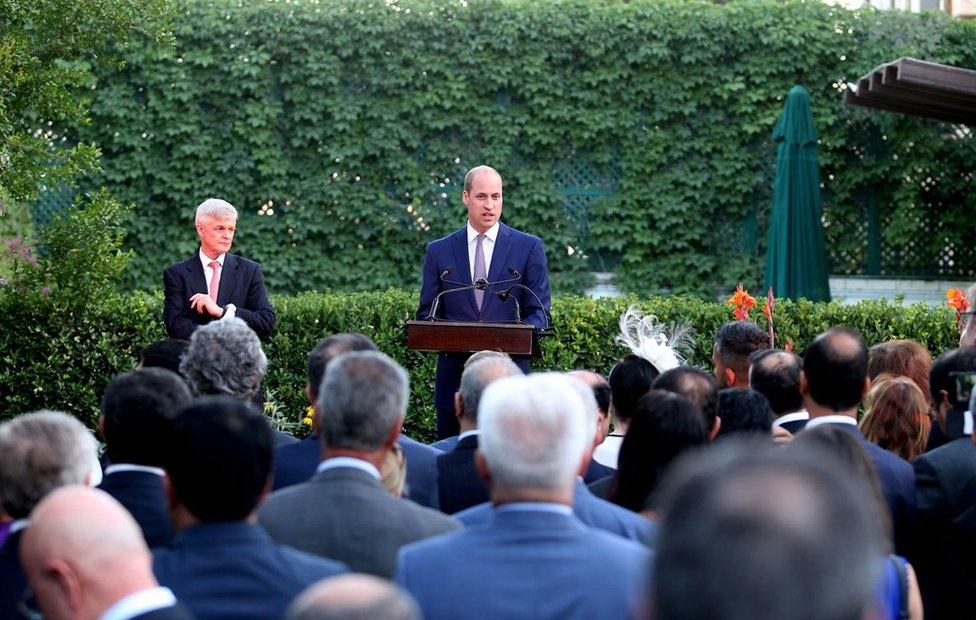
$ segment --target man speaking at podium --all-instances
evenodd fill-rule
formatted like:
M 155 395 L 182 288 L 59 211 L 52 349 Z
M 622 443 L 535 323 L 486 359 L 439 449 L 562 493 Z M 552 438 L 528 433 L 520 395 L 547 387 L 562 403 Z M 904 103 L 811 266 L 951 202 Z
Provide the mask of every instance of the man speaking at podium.
M 451 321 L 503 323 L 523 322 L 543 329 L 548 327 L 550 296 L 546 256 L 540 239 L 507 226 L 499 221 L 503 205 L 503 182 L 499 173 L 489 166 L 477 166 L 465 174 L 462 201 L 468 212 L 467 226 L 427 245 L 417 320 L 435 318 Z M 435 393 L 435 404 L 439 439 L 458 434 L 459 429 L 454 409 L 454 395 L 458 388 L 464 363 L 469 355 L 462 353 L 441 353 L 438 357 Z M 528 356 L 513 356 L 523 371 L 528 371 Z

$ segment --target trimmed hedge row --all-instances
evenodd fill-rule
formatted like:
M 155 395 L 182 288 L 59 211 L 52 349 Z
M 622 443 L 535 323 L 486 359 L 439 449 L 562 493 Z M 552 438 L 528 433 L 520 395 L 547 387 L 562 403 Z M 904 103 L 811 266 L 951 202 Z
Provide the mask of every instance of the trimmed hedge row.
M 113 297 L 103 303 L 66 305 L 49 296 L 0 295 L 0 312 L 5 318 L 5 327 L 0 333 L 0 420 L 42 407 L 66 410 L 93 427 L 103 388 L 114 375 L 136 365 L 140 348 L 164 336 L 161 315 L 161 294 Z M 362 331 L 409 370 L 413 387 L 405 431 L 416 438 L 431 438 L 434 430 L 433 392 L 435 356 L 406 350 L 402 324 L 415 313 L 417 292 L 392 289 L 384 292 L 346 294 L 316 293 L 272 297 L 279 317 L 278 330 L 265 346 L 270 368 L 264 384 L 269 400 L 284 417 L 274 419 L 279 426 L 297 429 L 306 404 L 304 395 L 306 354 L 321 337 L 340 331 Z M 731 318 L 730 307 L 685 297 L 609 299 L 594 299 L 573 296 L 556 298 L 552 304 L 556 334 L 543 341 L 543 357 L 534 364 L 535 369 L 591 368 L 605 373 L 625 351 L 615 341 L 618 317 L 631 303 L 667 322 L 689 323 L 694 329 L 694 346 L 688 353 L 689 362 L 711 369 L 711 338 L 720 325 Z M 859 330 L 869 345 L 893 338 L 912 338 L 924 344 L 935 355 L 956 345 L 958 338 L 951 309 L 920 304 L 903 307 L 879 300 L 847 306 L 834 303 L 776 301 L 777 342 L 792 338 L 799 352 L 815 336 L 832 325 L 844 324 Z

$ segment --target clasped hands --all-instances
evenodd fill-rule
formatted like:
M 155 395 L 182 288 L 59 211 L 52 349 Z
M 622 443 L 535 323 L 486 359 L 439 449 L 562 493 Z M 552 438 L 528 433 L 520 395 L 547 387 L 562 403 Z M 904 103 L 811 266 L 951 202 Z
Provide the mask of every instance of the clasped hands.
M 207 313 L 214 317 L 218 318 L 223 315 L 224 309 L 220 306 L 206 293 L 196 293 L 189 300 L 191 309 L 196 311 L 201 314 Z

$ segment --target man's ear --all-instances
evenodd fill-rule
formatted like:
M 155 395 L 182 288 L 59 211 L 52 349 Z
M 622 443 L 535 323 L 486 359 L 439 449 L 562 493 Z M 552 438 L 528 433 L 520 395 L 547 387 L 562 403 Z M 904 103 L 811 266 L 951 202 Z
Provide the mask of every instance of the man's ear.
M 475 464 L 479 478 L 490 488 L 491 484 L 491 477 L 484 454 L 480 449 L 476 449 L 474 456 Z
M 104 441 L 106 439 L 105 430 L 105 420 L 104 415 L 100 415 L 98 419 L 98 423 L 97 423 L 99 435 Z
M 384 444 L 384 448 L 391 448 L 397 441 L 401 433 L 402 429 L 403 422 L 403 418 L 399 418 L 391 430 L 391 431 Z
M 82 603 L 82 590 L 79 578 L 71 566 L 66 562 L 60 559 L 52 559 L 47 562 L 43 569 L 45 579 L 55 583 L 62 598 L 73 613 L 77 614 L 81 611 Z
M 736 375 L 734 371 L 730 368 L 724 368 L 724 375 L 726 383 L 726 387 L 734 387 L 736 380 Z
M 708 434 L 709 441 L 712 441 L 716 437 L 720 430 L 721 426 L 721 418 L 718 416 L 716 416 L 713 425 Z
M 799 381 L 798 389 L 802 396 L 809 396 L 809 389 L 807 377 L 805 371 L 801 371 Z
M 463 400 L 459 391 L 454 393 L 454 408 L 456 416 L 459 420 L 464 417 L 464 413 Z
M 860 400 L 863 402 L 870 391 L 872 384 L 870 377 L 866 377 L 864 383 Z

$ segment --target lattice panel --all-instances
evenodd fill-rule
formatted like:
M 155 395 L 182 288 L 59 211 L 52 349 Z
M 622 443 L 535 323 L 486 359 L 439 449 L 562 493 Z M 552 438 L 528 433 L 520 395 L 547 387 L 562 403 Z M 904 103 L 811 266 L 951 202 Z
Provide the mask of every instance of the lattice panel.
M 561 197 L 560 202 L 564 213 L 578 240 L 579 250 L 584 253 L 593 269 L 602 271 L 610 269 L 615 262 L 613 257 L 594 251 L 591 240 L 589 207 L 594 201 L 614 195 L 617 190 L 615 171 L 602 172 L 588 162 L 585 158 L 574 152 L 563 164 L 553 170 L 552 181 Z

